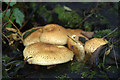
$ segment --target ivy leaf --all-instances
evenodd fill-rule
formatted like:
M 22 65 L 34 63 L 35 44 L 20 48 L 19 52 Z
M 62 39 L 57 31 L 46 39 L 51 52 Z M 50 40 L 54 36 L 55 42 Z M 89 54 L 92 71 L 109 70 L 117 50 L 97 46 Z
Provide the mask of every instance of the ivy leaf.
M 17 8 L 16 7 L 13 11 L 13 13 L 16 19 L 16 23 L 18 23 L 21 27 L 24 20 L 24 14 Z

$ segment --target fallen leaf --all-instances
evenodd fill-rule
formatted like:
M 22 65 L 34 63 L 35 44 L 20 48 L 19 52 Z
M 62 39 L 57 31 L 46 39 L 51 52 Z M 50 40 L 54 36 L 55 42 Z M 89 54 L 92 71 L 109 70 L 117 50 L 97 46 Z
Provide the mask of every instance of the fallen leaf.
M 83 31 L 80 33 L 88 38 L 92 38 L 94 34 L 94 32 L 91 32 Z
M 17 30 L 13 28 L 10 28 L 6 27 L 5 29 L 9 31 L 16 32 L 17 32 Z

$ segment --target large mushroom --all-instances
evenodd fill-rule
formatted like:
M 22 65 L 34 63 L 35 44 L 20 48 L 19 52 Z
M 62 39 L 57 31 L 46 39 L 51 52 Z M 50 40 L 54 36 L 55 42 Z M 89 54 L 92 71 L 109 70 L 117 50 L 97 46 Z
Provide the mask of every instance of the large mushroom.
M 68 34 L 67 30 L 63 27 L 59 25 L 55 24 L 49 24 L 43 27 L 43 32 L 40 38 L 40 41 L 46 43 L 54 44 L 65 45 L 67 42 L 67 37 L 68 39 L 67 34 Z
M 56 45 L 48 44 L 40 42 L 36 43 L 30 45 L 26 47 L 25 48 L 23 52 L 23 53 L 25 60 L 27 60 L 29 64 L 45 65 L 51 65 L 64 63 L 69 61 L 73 60 L 73 56 L 74 56 L 73 52 L 69 50 L 69 49 L 64 46 L 60 46 Z
M 40 37 L 42 33 L 42 26 L 41 28 L 33 32 L 26 37 L 23 41 L 24 46 L 29 46 L 27 45 L 33 44 L 39 42 L 40 42 Z
M 75 56 L 77 61 L 82 62 L 83 62 L 85 55 L 85 51 L 83 45 L 84 44 L 80 41 L 77 40 L 79 39 L 75 37 L 79 37 L 75 35 L 71 35 L 73 36 L 67 36 L 69 37 L 68 40 L 68 48 L 74 52 Z

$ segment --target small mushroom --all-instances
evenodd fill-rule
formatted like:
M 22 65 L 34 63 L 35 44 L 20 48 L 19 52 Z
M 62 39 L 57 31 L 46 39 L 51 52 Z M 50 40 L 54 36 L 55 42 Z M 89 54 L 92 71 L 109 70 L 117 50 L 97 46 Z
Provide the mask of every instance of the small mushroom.
M 41 28 L 33 32 L 26 37 L 23 41 L 24 46 L 27 46 L 34 43 L 40 42 L 40 37 L 42 33 L 42 26 Z
M 60 46 L 56 45 L 48 44 L 40 42 L 36 43 L 35 43 L 25 47 L 24 52 L 23 50 L 23 54 L 25 59 L 25 61 L 26 59 L 29 64 L 45 65 L 51 65 L 65 63 L 71 60 L 73 60 L 73 56 L 74 56 L 73 52 L 69 50 L 69 49 L 64 46 Z
M 85 50 L 87 54 L 91 54 L 92 53 L 99 47 L 103 45 L 107 44 L 108 41 L 106 39 L 102 38 L 93 38 L 89 40 L 85 43 Z
M 68 39 L 67 34 L 68 34 L 67 30 L 63 27 L 59 25 L 55 24 L 49 24 L 43 27 L 43 32 L 40 38 L 40 41 L 45 43 L 54 44 L 65 45 L 67 42 L 67 37 Z
M 85 55 L 85 51 L 83 45 L 84 44 L 80 41 L 77 41 L 79 40 L 75 37 L 79 37 L 75 35 L 71 35 L 73 36 L 67 36 L 69 37 L 68 40 L 68 48 L 74 52 L 75 56 L 77 61 L 82 62 L 84 59 Z M 77 39 L 78 40 L 76 40 L 76 39 Z
M 91 57 L 93 52 L 98 48 L 103 45 L 107 44 L 108 42 L 106 39 L 102 38 L 93 38 L 89 40 L 85 43 L 85 45 L 84 46 L 86 54 L 85 61 L 89 59 Z
M 74 35 L 85 38 L 87 40 L 89 39 L 85 36 L 81 34 L 83 30 L 79 29 L 67 29 L 67 31 L 72 35 L 70 36 Z

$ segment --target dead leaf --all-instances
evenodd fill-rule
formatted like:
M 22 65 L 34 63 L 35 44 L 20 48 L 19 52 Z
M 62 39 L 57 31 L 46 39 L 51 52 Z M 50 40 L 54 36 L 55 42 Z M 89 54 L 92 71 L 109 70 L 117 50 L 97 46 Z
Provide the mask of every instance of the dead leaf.
M 94 32 L 91 32 L 83 31 L 80 33 L 88 38 L 92 38 L 94 34 Z
M 17 30 L 13 28 L 10 28 L 6 27 L 6 30 L 14 32 L 17 32 Z

